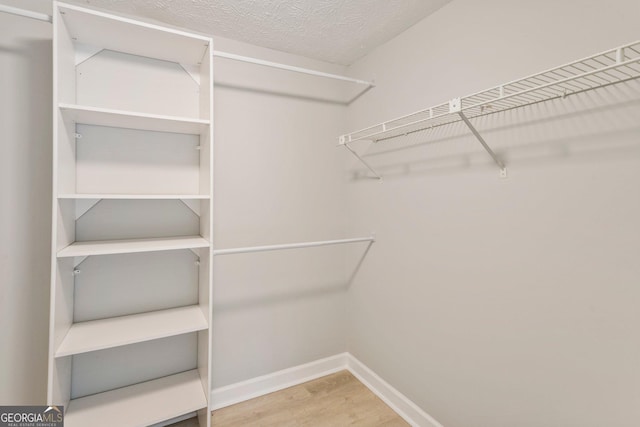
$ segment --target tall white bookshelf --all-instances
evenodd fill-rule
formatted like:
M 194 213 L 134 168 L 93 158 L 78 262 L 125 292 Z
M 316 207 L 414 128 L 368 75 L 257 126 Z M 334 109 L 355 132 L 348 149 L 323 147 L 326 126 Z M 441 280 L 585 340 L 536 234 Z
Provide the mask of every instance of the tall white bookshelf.
M 53 53 L 54 71 L 52 257 L 48 399 L 50 405 L 64 405 L 66 427 L 149 426 L 196 412 L 201 427 L 210 427 L 211 353 L 211 322 L 213 163 L 212 40 L 208 37 L 162 27 L 55 1 L 53 15 L 54 32 Z

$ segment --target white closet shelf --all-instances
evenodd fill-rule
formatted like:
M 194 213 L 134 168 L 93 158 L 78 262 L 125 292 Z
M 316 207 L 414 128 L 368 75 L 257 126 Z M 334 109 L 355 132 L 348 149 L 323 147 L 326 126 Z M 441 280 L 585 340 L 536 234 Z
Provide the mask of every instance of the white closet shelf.
M 75 42 L 126 53 L 190 65 L 199 65 L 210 43 L 210 38 L 189 33 L 99 12 L 62 3 L 59 7 L 61 17 L 71 36 Z
M 185 249 L 192 249 L 210 247 L 210 242 L 200 236 L 188 236 L 184 237 L 155 238 L 147 239 L 137 239 L 115 240 L 98 241 L 76 242 L 58 251 L 57 258 L 76 257 L 82 257 L 100 255 L 120 254 L 161 251 Z
M 126 387 L 77 399 L 71 400 L 65 414 L 65 427 L 111 427 L 115 426 L 124 427 L 144 427 L 172 418 L 202 409 L 207 407 L 207 401 L 203 388 L 201 379 L 197 369 Z
M 55 357 L 62 357 L 157 339 L 208 329 L 208 323 L 200 306 L 190 306 L 131 315 L 76 323 L 72 325 L 55 353 Z
M 209 120 L 134 112 L 121 110 L 110 109 L 72 104 L 60 103 L 59 107 L 64 118 L 83 124 L 153 131 L 188 134 L 199 134 L 205 131 L 210 124 Z
M 464 121 L 463 117 L 470 118 L 482 116 L 560 98 L 626 81 L 640 77 L 640 40 L 632 43 L 612 49 L 551 69 L 470 95 L 452 100 L 423 110 L 340 136 L 338 145 L 347 145 L 352 142 L 364 140 L 379 142 L 403 136 L 460 121 Z
M 102 199 L 125 200 L 197 200 L 201 199 L 206 200 L 210 199 L 210 195 L 202 195 L 186 194 L 182 195 L 178 194 L 112 194 L 96 193 L 92 194 L 84 193 L 74 193 L 72 194 L 60 194 L 56 197 L 59 199 L 87 199 L 91 200 Z

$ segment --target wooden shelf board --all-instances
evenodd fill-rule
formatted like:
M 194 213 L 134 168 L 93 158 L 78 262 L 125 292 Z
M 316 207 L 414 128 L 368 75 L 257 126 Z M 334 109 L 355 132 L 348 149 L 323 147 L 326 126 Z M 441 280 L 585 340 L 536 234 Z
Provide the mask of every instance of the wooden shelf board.
M 210 247 L 210 243 L 201 236 L 186 236 L 184 237 L 154 238 L 148 239 L 110 240 L 102 241 L 98 241 L 76 242 L 58 251 L 57 256 L 59 258 L 117 254 L 149 252 L 184 249 L 192 249 Z
M 76 42 L 106 49 L 152 58 L 190 65 L 199 65 L 203 58 L 212 40 L 208 37 L 138 21 L 89 9 L 66 4 L 60 4 L 59 8 L 62 20 L 70 35 Z
M 64 117 L 77 123 L 102 126 L 153 131 L 188 134 L 200 134 L 209 126 L 210 122 L 202 119 L 143 113 L 73 104 L 60 103 L 59 107 Z
M 199 305 L 190 306 L 157 311 L 132 315 L 89 321 L 73 324 L 55 353 L 55 357 L 61 357 L 125 345 L 178 335 L 208 329 L 208 323 Z
M 180 200 L 178 199 L 187 200 L 198 200 L 200 199 L 205 200 L 210 199 L 210 195 L 180 194 L 114 194 L 96 193 L 92 194 L 84 193 L 71 193 L 69 194 L 60 194 L 56 197 L 59 199 L 89 199 L 93 200 L 98 199 L 129 200 Z
M 110 427 L 114 426 L 123 427 L 142 427 L 154 424 L 185 414 L 199 410 L 207 407 L 207 400 L 197 369 L 134 385 L 73 400 L 72 399 L 65 413 L 65 427 Z

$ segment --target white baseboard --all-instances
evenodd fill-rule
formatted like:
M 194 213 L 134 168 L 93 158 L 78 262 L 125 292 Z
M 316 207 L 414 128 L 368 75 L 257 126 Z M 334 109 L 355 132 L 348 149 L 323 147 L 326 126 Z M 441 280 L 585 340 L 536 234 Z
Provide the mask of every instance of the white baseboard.
M 213 389 L 211 394 L 212 410 L 218 409 L 293 386 L 334 373 L 347 368 L 347 352 L 315 361 L 237 383 L 222 387 Z
M 401 393 L 390 385 L 365 365 L 349 353 L 343 353 L 337 355 L 251 379 L 212 390 L 211 399 L 212 403 L 211 410 L 215 410 L 284 389 L 343 370 L 348 370 L 361 382 L 411 425 L 415 427 L 443 427 L 441 424 Z
M 415 427 L 444 427 L 440 423 L 420 408 L 412 401 L 390 385 L 360 361 L 350 354 L 348 354 L 347 363 L 348 370 L 361 382 L 411 425 Z

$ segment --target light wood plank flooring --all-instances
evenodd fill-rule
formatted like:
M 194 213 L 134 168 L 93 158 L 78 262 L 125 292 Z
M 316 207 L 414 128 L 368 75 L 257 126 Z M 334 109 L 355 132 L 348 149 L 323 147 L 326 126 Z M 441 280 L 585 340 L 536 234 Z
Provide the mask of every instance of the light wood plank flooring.
M 410 426 L 389 407 L 347 371 L 340 372 L 286 389 L 214 411 L 212 417 L 214 427 L 236 427 L 240 426 L 255 427 L 292 427 L 296 426 L 331 427 L 349 426 L 370 427 L 401 427 Z M 196 418 L 172 425 L 174 427 L 198 427 Z

